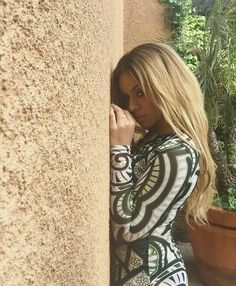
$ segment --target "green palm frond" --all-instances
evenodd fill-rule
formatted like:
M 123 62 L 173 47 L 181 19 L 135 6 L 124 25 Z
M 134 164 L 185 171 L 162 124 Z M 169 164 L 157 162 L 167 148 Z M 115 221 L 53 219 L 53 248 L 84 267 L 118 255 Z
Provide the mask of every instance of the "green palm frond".
M 207 19 L 206 23 L 203 50 L 200 62 L 196 74 L 199 80 L 205 99 L 205 104 L 211 128 L 215 129 L 217 126 L 220 118 L 219 113 L 220 106 L 224 103 L 229 107 L 230 97 L 236 96 L 236 82 L 235 78 L 236 66 L 236 1 L 234 0 L 227 1 L 223 0 L 216 0 Z M 231 115 L 230 110 L 227 115 L 228 119 Z

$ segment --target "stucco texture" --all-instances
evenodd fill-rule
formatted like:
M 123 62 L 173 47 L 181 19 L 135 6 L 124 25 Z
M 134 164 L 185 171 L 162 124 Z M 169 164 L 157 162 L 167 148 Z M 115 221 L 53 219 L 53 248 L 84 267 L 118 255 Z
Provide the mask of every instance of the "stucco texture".
M 0 104 L 1 108 L 0 123 L 1 148 L 0 153 L 1 166 L 0 227 L 0 285 L 8 286 L 47 285 L 104 285 L 109 285 L 109 154 L 108 111 L 110 99 L 110 72 L 122 51 L 122 24 L 118 17 L 122 7 L 122 1 L 96 0 L 85 1 L 75 0 L 66 1 L 46 0 L 0 0 L 0 34 L 1 38 L 0 55 Z
M 171 35 L 169 28 L 165 25 L 165 16 L 166 14 L 165 9 L 165 5 L 161 4 L 159 0 L 148 0 L 150 1 L 142 0 L 125 0 L 124 3 L 124 51 L 127 52 L 136 46 L 155 39 L 169 39 Z

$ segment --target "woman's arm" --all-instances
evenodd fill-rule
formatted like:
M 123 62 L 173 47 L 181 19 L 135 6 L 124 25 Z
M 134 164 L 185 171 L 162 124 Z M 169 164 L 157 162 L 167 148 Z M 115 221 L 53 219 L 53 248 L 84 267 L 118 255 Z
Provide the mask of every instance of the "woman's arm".
M 111 213 L 113 229 L 113 235 L 116 240 L 133 241 L 143 236 L 155 226 L 168 224 L 174 217 L 177 212 L 169 212 L 172 210 L 176 210 L 181 206 L 191 193 L 196 184 L 199 170 L 198 161 L 198 155 L 194 149 L 179 139 L 175 139 L 177 141 L 167 148 L 163 148 L 150 155 L 148 164 L 136 183 L 134 183 L 130 147 L 123 145 L 116 145 L 111 147 Z

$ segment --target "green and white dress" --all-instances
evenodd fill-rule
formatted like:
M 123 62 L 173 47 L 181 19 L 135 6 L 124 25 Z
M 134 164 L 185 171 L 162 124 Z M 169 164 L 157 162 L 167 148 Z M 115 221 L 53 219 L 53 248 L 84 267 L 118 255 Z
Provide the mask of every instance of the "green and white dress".
M 186 200 L 195 188 L 199 174 L 199 154 L 195 150 L 176 135 L 166 135 L 160 137 L 156 136 L 145 143 L 145 137 L 139 141 L 136 147 L 131 148 L 127 145 L 115 145 L 111 147 L 111 222 L 112 226 L 111 263 L 111 286 L 147 286 L 151 285 L 168 286 L 187 286 L 188 282 L 185 267 L 181 255 L 172 238 L 171 227 L 174 220 Z M 193 142 L 186 136 L 187 142 Z

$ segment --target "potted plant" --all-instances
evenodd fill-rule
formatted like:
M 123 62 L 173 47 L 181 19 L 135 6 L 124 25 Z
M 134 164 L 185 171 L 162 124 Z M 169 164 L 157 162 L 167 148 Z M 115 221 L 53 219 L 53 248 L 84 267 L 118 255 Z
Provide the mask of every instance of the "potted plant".
M 182 1 L 176 0 L 161 0 L 167 4 L 167 18 L 174 35 L 174 46 L 189 66 L 195 73 L 200 83 L 205 100 L 205 106 L 209 121 L 209 144 L 213 158 L 217 166 L 216 177 L 216 195 L 212 207 L 208 212 L 208 224 L 196 224 L 192 219 L 188 228 L 195 257 L 198 263 L 200 276 L 207 286 L 236 286 L 236 280 L 236 158 L 236 0 L 222 0 L 208 1 L 209 5 L 203 9 L 198 7 L 194 11 L 191 0 Z M 207 1 L 193 1 L 200 4 Z
M 203 42 L 203 49 L 198 51 L 198 67 L 196 74 L 199 80 L 205 99 L 205 104 L 208 115 L 210 125 L 209 140 L 209 144 L 213 158 L 217 166 L 216 177 L 216 185 L 217 191 L 213 205 L 208 212 L 208 224 L 204 225 L 199 225 L 193 222 L 191 226 L 188 228 L 194 253 L 199 265 L 199 273 L 204 282 L 209 286 L 236 286 L 236 255 L 235 255 L 236 243 L 236 167 L 236 89 L 236 1 L 215 0 L 215 1 L 206 20 L 205 31 L 205 36 Z
M 219 204 L 225 208 L 212 206 L 208 212 L 208 224 L 204 225 L 199 225 L 192 221 L 190 226 L 188 227 L 194 254 L 198 264 L 198 271 L 202 279 L 207 286 L 235 286 L 236 282 L 236 257 L 235 253 L 236 241 L 236 189 L 229 189 L 228 193 L 218 199 L 222 202 Z

